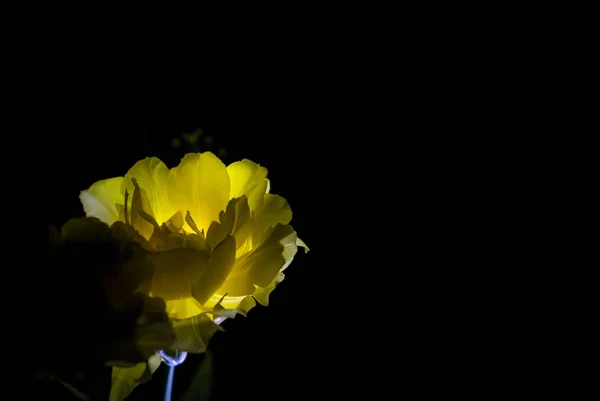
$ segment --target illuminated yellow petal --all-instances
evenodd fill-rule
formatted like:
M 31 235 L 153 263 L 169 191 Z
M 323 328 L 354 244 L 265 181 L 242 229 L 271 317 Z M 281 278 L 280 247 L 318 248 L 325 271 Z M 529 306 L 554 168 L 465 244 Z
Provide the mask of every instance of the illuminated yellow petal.
M 191 298 L 180 299 L 178 300 L 167 301 L 166 311 L 170 318 L 174 318 L 178 320 L 185 319 L 204 313 L 214 312 L 218 315 L 223 315 L 233 317 L 233 315 L 240 314 L 244 315 L 244 310 L 231 310 L 240 304 L 240 300 L 228 303 L 232 305 L 225 310 L 221 310 L 217 312 L 214 311 L 214 305 L 222 298 L 218 297 L 217 301 L 212 302 L 212 298 L 204 305 L 200 305 L 195 299 Z M 206 306 L 210 303 L 212 304 L 210 307 Z M 212 316 L 212 313 L 207 316 Z M 173 345 L 171 348 L 175 348 Z
M 224 294 L 215 293 L 206 303 L 201 306 L 206 311 L 210 311 L 216 308 L 218 304 L 227 309 L 235 309 L 243 298 L 244 297 L 234 297 L 224 296 Z
M 295 232 L 291 226 L 279 224 L 272 228 L 268 229 L 266 235 L 266 240 L 257 248 L 250 253 L 237 260 L 234 268 L 224 284 L 217 292 L 221 294 L 227 293 L 230 296 L 241 296 L 253 294 L 255 291 L 255 286 L 264 287 L 269 286 L 275 278 L 279 272 L 284 270 L 291 262 L 297 251 L 296 241 L 297 237 Z
M 296 244 L 299 248 L 300 247 L 304 248 L 304 252 L 307 253 L 308 253 L 310 249 L 309 248 L 304 241 L 299 238 L 296 239 Z
M 219 214 L 219 221 L 213 221 L 210 226 L 206 237 L 206 241 L 212 250 L 229 235 L 233 235 L 237 244 L 242 244 L 245 240 L 248 234 L 248 230 L 239 230 L 250 219 L 250 210 L 248 204 L 248 198 L 244 194 L 241 197 L 230 200 L 225 211 Z
M 234 267 L 236 249 L 234 236 L 227 236 L 214 250 L 210 255 L 205 267 L 196 281 L 192 286 L 192 296 L 201 304 L 206 303 L 215 293 L 218 288 L 221 287 Z
M 267 190 L 267 169 L 249 160 L 245 159 L 241 161 L 235 162 L 226 167 L 229 175 L 231 184 L 229 198 L 236 198 L 246 194 L 250 209 L 255 212 L 262 203 L 264 196 Z
M 181 299 L 171 300 L 166 302 L 166 312 L 170 318 L 181 319 L 186 319 L 204 312 L 206 312 L 210 309 L 204 307 L 197 301 L 192 297 L 187 297 Z
M 240 235 L 246 241 L 238 246 L 237 253 L 238 258 L 257 248 L 265 239 L 269 229 L 278 224 L 288 224 L 292 218 L 292 211 L 287 201 L 282 196 L 271 194 L 265 194 L 263 203 L 257 211 L 250 222 L 240 229 Z
M 146 212 L 153 216 L 159 225 L 171 218 L 175 212 L 170 203 L 167 190 L 168 184 L 169 169 L 161 160 L 155 157 L 149 157 L 137 162 L 127 173 L 124 178 L 122 185 L 122 193 L 127 189 L 130 195 L 134 193 L 134 189 L 133 179 L 135 179 L 147 197 L 148 205 Z
M 219 212 L 225 209 L 229 200 L 230 182 L 226 167 L 215 155 L 210 152 L 186 154 L 178 166 L 170 171 L 168 181 L 168 192 L 171 203 L 175 210 L 180 210 L 184 216 L 186 211 L 190 212 L 199 229 L 206 233 L 212 221 L 218 221 Z
M 259 287 L 258 285 L 252 297 L 259 303 L 264 306 L 269 306 L 269 296 L 272 291 L 276 288 L 276 286 L 284 280 L 285 276 L 282 272 L 279 272 L 269 285 L 265 287 Z
M 247 296 L 243 298 L 243 300 L 237 305 L 237 309 L 242 311 L 247 314 L 249 310 L 250 310 L 256 306 L 256 302 L 254 298 L 251 296 Z
M 272 194 L 266 194 L 264 198 L 264 202 L 261 208 L 257 212 L 255 216 L 255 220 L 260 220 L 263 227 L 272 227 L 279 223 L 282 224 L 289 224 L 292 218 L 292 211 L 286 199 L 278 195 Z
M 257 302 L 264 306 L 268 306 L 269 302 L 269 295 L 284 278 L 285 276 L 283 273 L 279 272 L 273 281 L 266 287 L 255 286 L 254 294 L 243 297 L 226 297 L 222 304 L 226 307 L 237 310 L 245 314 L 256 306 Z
M 80 195 L 80 199 L 87 217 L 95 217 L 110 225 L 119 219 L 119 213 L 116 204 L 123 204 L 123 194 L 121 191 L 123 177 L 117 177 L 99 181 L 95 183 L 87 190 L 81 191 Z
M 184 220 L 181 212 L 177 211 L 166 223 L 169 229 L 173 232 L 180 232 L 184 224 Z

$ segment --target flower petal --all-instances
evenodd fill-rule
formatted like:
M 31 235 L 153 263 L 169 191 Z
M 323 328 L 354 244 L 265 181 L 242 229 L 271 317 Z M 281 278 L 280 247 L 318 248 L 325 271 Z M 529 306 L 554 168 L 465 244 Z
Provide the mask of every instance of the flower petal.
M 257 212 L 255 216 L 256 220 L 262 220 L 263 226 L 266 227 L 272 227 L 279 223 L 288 225 L 292 218 L 292 211 L 286 199 L 281 196 L 273 194 L 266 194 L 264 198 L 264 202 L 261 208 Z
M 266 238 L 268 230 L 278 224 L 289 224 L 292 218 L 292 211 L 287 201 L 282 196 L 271 194 L 265 194 L 263 203 L 254 215 L 250 222 L 241 228 L 239 236 L 244 238 L 246 241 L 238 246 L 237 254 L 238 258 L 250 252 L 258 247 Z
M 277 285 L 283 281 L 286 276 L 280 271 L 277 275 L 268 286 L 264 287 L 257 287 L 252 297 L 259 303 L 264 306 L 269 306 L 269 296 L 271 292 L 275 289 Z
M 153 266 L 154 271 L 150 291 L 153 296 L 161 297 L 166 301 L 189 297 L 192 295 L 192 285 L 201 277 L 203 270 L 207 269 L 208 254 L 200 250 L 188 248 L 177 248 L 168 251 L 153 253 L 149 256 Z
M 153 296 L 161 297 L 167 301 L 167 310 L 172 316 L 174 305 L 178 309 L 176 313 L 180 316 L 189 312 L 180 310 L 191 305 L 175 305 L 169 301 L 186 299 L 193 296 L 200 305 L 205 303 L 223 283 L 233 267 L 235 260 L 235 239 L 229 235 L 210 255 L 205 251 L 189 248 L 178 248 L 167 251 L 154 253 L 149 256 L 152 262 L 154 272 L 150 291 Z M 201 308 L 192 308 L 196 310 Z
M 217 331 L 223 331 L 223 328 L 213 322 L 213 321 L 205 312 L 187 319 L 181 320 L 173 323 L 173 329 L 176 339 L 172 346 L 173 349 L 194 353 L 202 353 L 206 351 L 209 341 Z
M 204 307 L 197 301 L 191 296 L 185 298 L 167 301 L 166 304 L 166 312 L 170 318 L 181 319 L 186 319 L 204 312 L 210 310 Z
M 236 198 L 246 194 L 250 209 L 255 212 L 262 203 L 264 196 L 267 191 L 267 169 L 247 159 L 241 161 L 235 162 L 226 167 L 230 178 L 230 189 L 229 198 Z
M 165 251 L 173 249 L 182 248 L 190 248 L 208 252 L 209 248 L 204 238 L 198 235 L 190 234 L 171 233 L 166 235 L 162 242 L 160 243 L 161 249 Z
M 245 314 L 256 306 L 257 302 L 264 306 L 268 306 L 270 293 L 275 289 L 278 284 L 284 280 L 285 276 L 282 272 L 279 272 L 269 285 L 265 287 L 255 286 L 254 294 L 243 297 L 226 297 L 224 303 L 228 304 L 228 307 L 239 311 Z
M 224 284 L 217 292 L 222 294 L 226 293 L 231 297 L 249 295 L 255 293 L 255 286 L 264 287 L 269 286 L 276 277 L 279 272 L 284 270 L 291 262 L 297 251 L 296 239 L 297 237 L 295 232 L 291 226 L 279 224 L 267 231 L 267 238 L 257 249 L 237 260 L 234 269 Z
M 205 266 L 200 275 L 192 286 L 192 296 L 202 305 L 208 301 L 223 284 L 234 267 L 236 250 L 235 239 L 231 236 L 227 236 L 214 250 L 211 254 Z
M 132 392 L 134 388 L 155 371 L 160 366 L 161 358 L 159 354 L 154 354 L 149 358 L 148 363 L 143 362 L 131 367 L 112 367 L 112 373 L 111 388 L 109 397 L 109 401 L 122 401 Z
M 155 157 L 149 157 L 137 162 L 127 173 L 124 178 L 122 185 L 122 193 L 127 189 L 130 195 L 134 193 L 134 189 L 133 179 L 135 179 L 147 197 L 148 207 L 145 211 L 153 216 L 159 225 L 168 220 L 175 212 L 172 207 L 168 195 L 168 182 L 169 170 L 165 164 L 159 159 Z
M 237 309 L 242 311 L 246 313 L 247 314 L 249 310 L 250 310 L 256 306 L 256 302 L 253 296 L 249 295 L 249 296 L 244 297 L 237 307 Z
M 199 229 L 206 232 L 212 221 L 218 221 L 219 212 L 225 209 L 229 200 L 230 182 L 226 167 L 215 155 L 210 152 L 186 154 L 178 166 L 170 171 L 168 179 L 168 192 L 170 201 L 175 210 L 180 210 L 184 216 L 186 211 L 190 212 Z
M 300 247 L 304 248 L 304 252 L 307 253 L 308 253 L 310 249 L 309 248 L 304 241 L 299 238 L 296 239 L 296 244 L 299 248 Z
M 212 250 L 229 235 L 235 236 L 236 245 L 244 242 L 248 234 L 248 230 L 240 230 L 250 218 L 250 210 L 248 204 L 248 198 L 243 194 L 241 197 L 230 200 L 225 211 L 220 212 L 219 217 L 219 221 L 213 221 L 210 226 L 207 232 L 206 241 Z
M 152 215 L 151 207 L 146 193 L 139 185 L 136 179 L 134 177 L 132 181 L 135 188 L 133 194 L 128 212 L 129 212 L 128 220 L 126 219 L 135 230 L 147 240 L 151 238 L 153 233 L 157 230 L 160 230 L 158 223 Z M 130 192 L 126 189 L 127 193 Z
M 119 217 L 119 213 L 116 204 L 123 203 L 123 194 L 121 191 L 123 177 L 116 177 L 108 179 L 102 180 L 95 183 L 87 190 L 81 191 L 80 195 L 80 199 L 87 217 L 95 217 L 109 225 L 113 224 Z

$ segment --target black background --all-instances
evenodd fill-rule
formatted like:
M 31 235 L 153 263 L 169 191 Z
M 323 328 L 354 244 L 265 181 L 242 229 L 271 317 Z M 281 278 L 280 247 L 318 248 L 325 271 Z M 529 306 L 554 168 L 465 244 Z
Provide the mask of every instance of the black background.
M 418 38 L 434 33 L 434 44 L 442 43 L 448 32 L 433 31 L 425 24 L 399 35 L 384 32 L 399 24 L 378 24 L 371 37 L 361 18 L 349 19 L 352 28 L 342 31 L 331 25 L 332 35 L 316 35 L 313 41 L 304 41 L 311 27 L 304 24 L 280 42 L 277 31 L 268 31 L 269 44 L 236 34 L 233 46 L 218 47 L 224 57 L 207 57 L 199 44 L 165 56 L 155 48 L 171 49 L 175 43 L 159 38 L 149 43 L 150 57 L 137 57 L 139 43 L 129 41 L 121 52 L 107 57 L 85 42 L 59 53 L 54 41 L 42 51 L 14 42 L 18 53 L 8 58 L 14 69 L 4 73 L 2 110 L 3 230 L 7 245 L 2 263 L 3 306 L 8 315 L 2 327 L 2 387 L 23 392 L 41 384 L 35 381 L 17 385 L 21 371 L 14 359 L 6 359 L 5 348 L 36 350 L 45 330 L 62 331 L 60 324 L 31 334 L 12 322 L 14 316 L 35 322 L 38 314 L 62 315 L 76 321 L 83 307 L 76 302 L 50 309 L 51 300 L 37 298 L 31 291 L 33 259 L 49 224 L 59 226 L 69 218 L 84 214 L 77 195 L 97 180 L 124 174 L 137 160 L 156 155 L 173 168 L 188 149 L 171 147 L 172 139 L 200 128 L 214 139 L 215 148 L 227 148 L 226 163 L 246 157 L 269 168 L 272 191 L 288 199 L 294 212 L 293 225 L 312 250 L 307 256 L 299 252 L 268 308 L 256 307 L 248 317 L 227 321 L 211 343 L 216 365 L 213 400 L 256 400 L 332 398 L 390 398 L 376 393 L 391 385 L 395 395 L 407 393 L 406 387 L 447 392 L 446 385 L 472 389 L 472 371 L 484 365 L 465 362 L 460 341 L 474 342 L 480 331 L 464 332 L 459 317 L 466 305 L 482 303 L 463 295 L 461 286 L 471 285 L 470 264 L 483 271 L 488 260 L 475 252 L 470 236 L 489 244 L 482 227 L 496 227 L 487 220 L 505 205 L 480 211 L 477 206 L 497 197 L 479 189 L 491 179 L 484 167 L 498 145 L 520 147 L 505 135 L 518 128 L 502 125 L 514 112 L 515 92 L 493 103 L 486 96 L 503 92 L 493 86 L 506 71 L 486 71 L 471 78 L 481 65 L 455 51 L 453 42 L 445 53 Z M 161 367 L 153 381 L 138 388 L 136 399 L 162 399 L 166 370 Z M 185 388 L 200 359 L 192 357 L 176 370 L 176 392 Z M 481 227 L 466 227 L 465 218 L 474 208 Z M 483 360 L 496 343 L 476 348 Z M 475 322 L 483 313 L 479 310 L 467 319 Z M 465 305 L 451 304 L 457 293 Z M 488 292 L 488 285 L 477 285 L 481 292 Z M 480 47 L 467 51 L 478 56 Z

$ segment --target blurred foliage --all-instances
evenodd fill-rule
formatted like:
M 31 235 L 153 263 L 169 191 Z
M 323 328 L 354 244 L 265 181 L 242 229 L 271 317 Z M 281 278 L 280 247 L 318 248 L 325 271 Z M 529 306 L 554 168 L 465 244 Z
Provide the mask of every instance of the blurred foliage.
M 222 159 L 227 156 L 227 149 L 223 147 L 219 147 L 215 140 L 214 136 L 206 135 L 205 134 L 202 128 L 198 128 L 188 133 L 184 132 L 178 136 L 171 139 L 170 144 L 173 149 L 181 149 L 182 154 L 190 152 L 201 152 L 210 151 Z

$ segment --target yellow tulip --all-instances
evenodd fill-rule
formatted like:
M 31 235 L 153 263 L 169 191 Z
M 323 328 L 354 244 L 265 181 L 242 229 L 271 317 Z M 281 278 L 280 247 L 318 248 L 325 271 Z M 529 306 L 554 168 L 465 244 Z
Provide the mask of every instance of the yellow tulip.
M 290 225 L 292 212 L 285 198 L 270 193 L 270 184 L 267 178 L 267 169 L 246 159 L 225 166 L 221 160 L 210 152 L 186 154 L 177 167 L 170 169 L 158 158 L 147 158 L 136 163 L 125 175 L 96 182 L 88 189 L 81 192 L 80 198 L 87 216 L 97 218 L 109 225 L 117 224 L 125 226 L 140 245 L 150 252 L 153 272 L 150 294 L 165 299 L 167 312 L 171 318 L 184 319 L 218 308 L 233 309 L 245 313 L 259 303 L 267 306 L 270 293 L 284 277 L 284 271 L 292 261 L 299 246 L 307 248 Z

